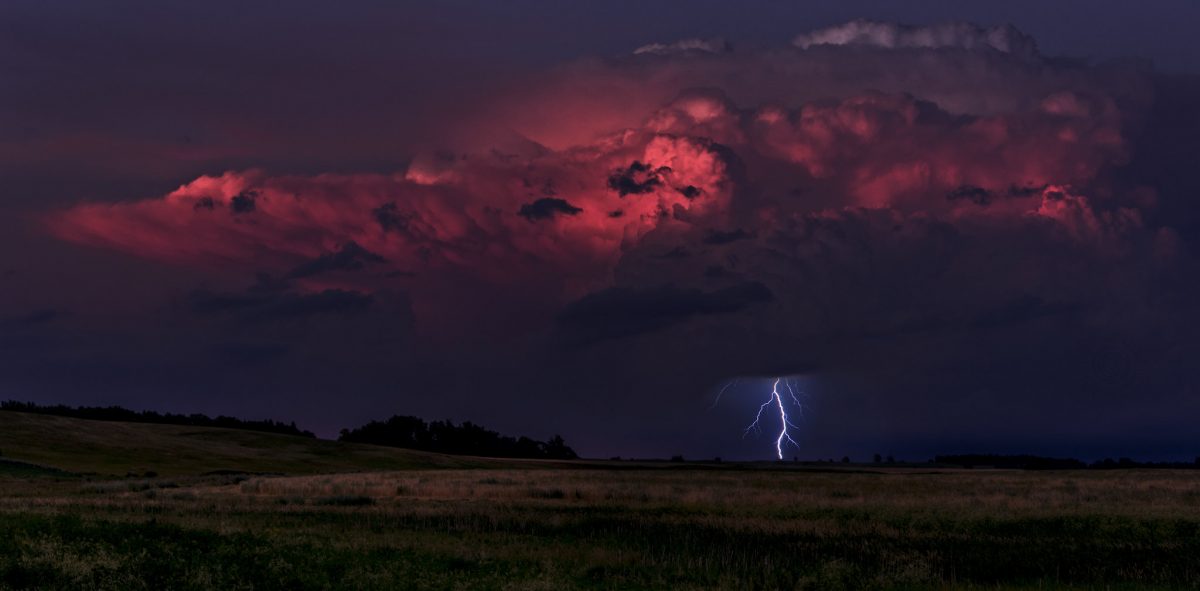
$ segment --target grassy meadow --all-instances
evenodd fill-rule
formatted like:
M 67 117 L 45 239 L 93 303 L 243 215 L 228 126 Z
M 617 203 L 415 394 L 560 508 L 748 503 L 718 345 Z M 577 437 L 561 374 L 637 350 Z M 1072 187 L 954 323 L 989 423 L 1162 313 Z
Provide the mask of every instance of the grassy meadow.
M 508 462 L 396 452 L 409 463 L 402 467 L 338 466 L 332 458 L 314 469 L 283 469 L 303 462 L 286 453 L 277 475 L 233 474 L 235 462 L 213 475 L 166 466 L 170 458 L 148 449 L 138 457 L 160 476 L 125 476 L 125 466 L 114 458 L 115 471 L 86 475 L 77 463 L 59 471 L 33 459 L 57 454 L 0 433 L 0 454 L 25 463 L 0 462 L 0 589 L 1115 589 L 1200 589 L 1200 471 L 1094 471 L 1046 472 L 892 469 L 818 470 L 768 464 L 763 466 L 612 462 Z M 278 447 L 250 447 L 227 454 L 249 456 L 248 465 L 267 468 Z M 238 447 L 214 434 L 199 439 L 182 431 L 173 438 Z M 106 429 L 82 420 L 80 429 Z

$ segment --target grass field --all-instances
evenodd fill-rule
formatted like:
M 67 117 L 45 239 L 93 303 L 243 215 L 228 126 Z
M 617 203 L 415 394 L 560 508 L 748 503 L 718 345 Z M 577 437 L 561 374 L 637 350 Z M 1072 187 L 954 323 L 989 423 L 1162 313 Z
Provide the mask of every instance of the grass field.
M 1068 472 L 865 470 L 845 472 L 679 464 L 497 462 L 399 453 L 413 463 L 403 469 L 337 465 L 329 458 L 317 469 L 283 469 L 303 464 L 306 456 L 288 445 L 278 468 L 268 469 L 279 445 L 231 454 L 266 472 L 290 472 L 290 476 L 197 475 L 211 465 L 188 458 L 187 468 L 165 464 L 156 451 L 137 451 L 164 476 L 152 478 L 81 477 L 22 463 L 0 465 L 0 588 L 100 589 L 1019 589 L 1200 589 L 1200 473 L 1192 471 L 1090 471 Z M 3 436 L 3 455 L 29 461 L 38 455 L 70 454 L 68 449 L 40 450 Z M 154 443 L 190 441 L 186 427 Z M 106 462 L 120 471 L 126 465 L 114 459 Z M 67 468 L 80 473 L 83 458 Z M 133 431 L 157 426 L 123 425 Z M 328 468 L 361 472 L 323 473 Z M 99 452 L 80 450 L 79 459 Z
M 193 475 L 215 471 L 299 473 L 458 467 L 482 467 L 493 465 L 490 461 L 405 450 L 243 430 L 154 424 L 95 421 L 27 413 L 0 411 L 0 456 L 55 467 L 72 472 L 111 475 L 141 474 L 152 472 L 162 475 Z

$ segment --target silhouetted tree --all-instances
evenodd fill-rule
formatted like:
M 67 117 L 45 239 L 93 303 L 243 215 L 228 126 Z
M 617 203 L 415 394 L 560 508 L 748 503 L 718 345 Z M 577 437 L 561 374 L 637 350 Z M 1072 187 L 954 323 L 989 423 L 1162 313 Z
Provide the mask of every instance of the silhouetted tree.
M 555 459 L 574 459 L 578 456 L 570 447 L 566 445 L 565 441 L 561 436 L 556 434 L 550 440 L 546 442 L 544 450 L 547 457 Z
M 505 436 L 468 421 L 456 426 L 452 421 L 435 421 L 428 423 L 418 417 L 406 416 L 394 416 L 384 421 L 372 421 L 358 428 L 341 430 L 339 441 L 364 443 L 450 454 L 499 457 L 550 459 L 574 459 L 579 457 L 565 442 L 561 436 L 556 435 L 544 443 L 524 436 L 517 438 Z

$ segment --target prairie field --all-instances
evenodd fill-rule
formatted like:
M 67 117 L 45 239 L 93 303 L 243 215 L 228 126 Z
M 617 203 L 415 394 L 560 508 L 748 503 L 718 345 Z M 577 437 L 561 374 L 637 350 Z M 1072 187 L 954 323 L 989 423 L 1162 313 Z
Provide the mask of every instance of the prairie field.
M 922 589 L 1094 588 L 1149 589 L 1200 587 L 1200 485 L 1194 472 L 878 472 L 872 473 L 734 469 L 521 469 L 399 471 L 326 475 L 254 477 L 231 475 L 185 478 L 73 479 L 19 475 L 4 480 L 0 519 L 0 587 L 12 589 Z
M 509 461 L 452 457 L 216 429 L 120 424 L 0 413 L 0 449 L 0 589 L 545 589 L 1200 589 L 1200 470 L 1018 471 L 730 463 Z

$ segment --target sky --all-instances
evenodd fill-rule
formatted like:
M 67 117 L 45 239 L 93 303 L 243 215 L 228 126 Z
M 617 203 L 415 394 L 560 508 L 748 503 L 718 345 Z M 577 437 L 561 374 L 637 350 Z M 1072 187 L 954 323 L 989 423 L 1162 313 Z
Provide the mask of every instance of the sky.
M 1200 13 L 1195 2 L 592 2 L 512 1 L 292 3 L 16 2 L 0 5 L 0 398 L 292 420 L 323 435 L 395 414 L 476 422 L 504 432 L 544 438 L 559 433 L 585 457 L 776 458 L 779 417 L 769 405 L 758 429 L 747 430 L 782 377 L 791 435 L 781 454 L 805 459 L 981 452 L 1187 460 L 1200 454 L 1198 373 L 1200 196 L 1200 44 L 1190 30 Z

